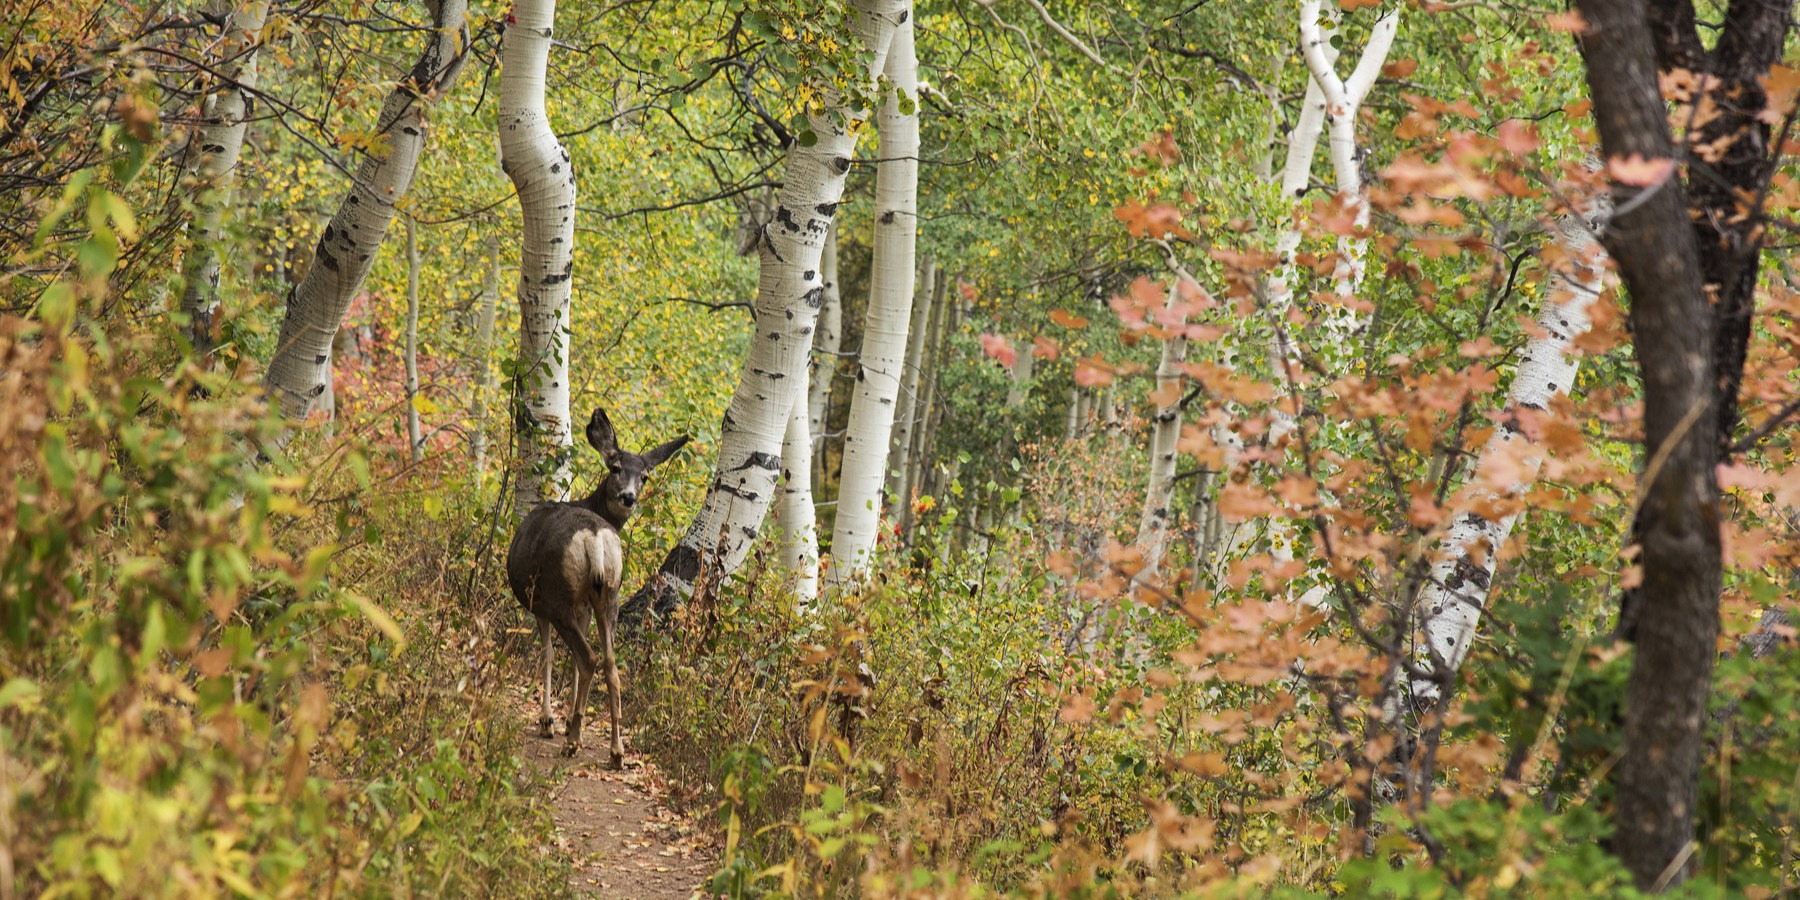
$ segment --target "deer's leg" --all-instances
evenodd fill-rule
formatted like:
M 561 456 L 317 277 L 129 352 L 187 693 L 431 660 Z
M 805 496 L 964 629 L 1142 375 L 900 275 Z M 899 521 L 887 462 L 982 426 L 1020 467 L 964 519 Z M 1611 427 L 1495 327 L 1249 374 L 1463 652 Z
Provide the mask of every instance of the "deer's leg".
M 553 711 L 552 707 L 553 685 L 553 660 L 555 639 L 552 634 L 552 627 L 548 620 L 539 620 L 539 637 L 543 644 L 541 710 L 539 721 L 541 737 L 549 738 L 553 736 Z
M 621 690 L 614 645 L 614 634 L 616 630 L 616 605 L 612 607 L 612 614 L 602 617 L 602 650 L 608 690 L 608 703 L 611 727 L 610 762 L 613 769 L 621 769 L 623 765 L 623 748 L 621 730 Z
M 562 753 L 566 756 L 573 756 L 579 747 L 584 715 L 597 662 L 596 654 L 582 630 L 578 630 L 572 625 L 557 623 L 555 627 L 573 656 L 576 667 L 576 684 L 573 704 L 567 718 L 566 736 L 568 740 Z

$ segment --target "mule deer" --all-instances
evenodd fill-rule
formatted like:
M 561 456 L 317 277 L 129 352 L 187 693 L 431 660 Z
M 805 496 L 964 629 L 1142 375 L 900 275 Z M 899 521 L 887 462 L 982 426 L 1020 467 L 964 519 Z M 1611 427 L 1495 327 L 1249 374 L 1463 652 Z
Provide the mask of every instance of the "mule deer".
M 579 747 L 583 716 L 597 662 L 604 661 L 612 729 L 610 762 L 615 769 L 622 765 L 623 747 L 620 731 L 620 688 L 614 649 L 623 561 L 620 532 L 633 513 L 647 474 L 684 446 L 690 438 L 684 436 L 637 455 L 618 448 L 615 432 L 603 409 L 596 408 L 585 430 L 588 441 L 600 453 L 610 473 L 586 499 L 574 502 L 541 502 L 523 519 L 509 548 L 507 563 L 508 580 L 518 602 L 539 619 L 539 632 L 544 642 L 541 734 L 552 737 L 551 693 L 554 647 L 550 633 L 554 629 L 573 656 L 577 675 L 573 704 L 567 716 L 565 755 L 572 756 Z M 596 613 L 601 626 L 599 659 L 586 634 Z

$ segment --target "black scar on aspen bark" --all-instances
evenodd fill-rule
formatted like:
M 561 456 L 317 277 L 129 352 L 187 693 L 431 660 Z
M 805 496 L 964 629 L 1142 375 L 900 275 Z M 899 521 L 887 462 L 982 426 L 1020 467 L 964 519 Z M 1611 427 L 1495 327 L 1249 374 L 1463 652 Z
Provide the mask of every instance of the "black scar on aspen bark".
M 218 144 L 208 144 L 202 147 L 203 152 L 210 153 L 221 153 L 225 151 L 224 145 Z
M 332 272 L 336 272 L 340 271 L 340 264 L 336 257 L 327 251 L 321 246 L 318 255 L 319 263 Z
M 896 219 L 896 212 L 891 210 L 882 215 L 879 221 L 883 224 L 893 224 Z
M 771 472 L 779 472 L 781 465 L 781 459 L 779 455 L 758 451 L 750 454 L 743 465 L 732 471 L 740 471 L 746 468 L 755 467 Z
M 817 204 L 814 209 L 821 215 L 830 216 L 834 215 L 839 205 L 837 202 Z
M 899 14 L 897 20 L 897 24 L 904 24 L 910 19 L 910 10 L 903 10 Z
M 823 287 L 817 287 L 805 293 L 802 298 L 803 302 L 812 309 L 818 309 L 822 308 L 824 302 L 825 292 Z
M 321 397 L 325 390 L 325 383 L 318 383 L 310 390 L 310 396 L 314 398 Z
M 837 174 L 843 174 L 847 173 L 851 165 L 851 160 L 847 157 L 836 157 L 830 162 Z
M 817 276 L 817 272 L 813 270 L 808 270 L 803 273 L 803 281 L 813 281 Z
M 407 126 L 402 129 L 403 133 L 409 136 L 418 136 L 420 133 L 419 129 L 411 126 Z
M 670 553 L 668 558 L 661 570 L 665 573 L 690 582 L 697 576 L 700 568 L 700 557 L 697 550 L 684 544 L 678 544 Z
M 784 206 L 778 206 L 774 219 L 791 232 L 799 231 L 799 227 L 790 210 Z
M 790 309 L 784 311 L 786 318 L 790 321 L 794 319 L 794 312 Z
M 551 166 L 550 171 L 552 174 L 556 174 L 560 173 L 561 169 L 561 163 L 555 163 Z

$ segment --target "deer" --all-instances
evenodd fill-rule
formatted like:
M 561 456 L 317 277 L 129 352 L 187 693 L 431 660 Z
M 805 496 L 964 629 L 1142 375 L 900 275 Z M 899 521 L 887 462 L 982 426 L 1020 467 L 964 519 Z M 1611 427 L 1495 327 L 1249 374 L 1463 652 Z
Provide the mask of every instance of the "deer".
M 543 683 L 540 732 L 545 739 L 554 736 L 551 700 L 555 632 L 572 655 L 577 676 L 572 708 L 567 717 L 564 756 L 573 756 L 579 748 L 584 714 L 597 663 L 603 662 L 609 692 L 608 705 L 611 723 L 610 766 L 623 768 L 620 685 L 614 648 L 624 556 L 620 533 L 635 511 L 648 473 L 669 459 L 690 440 L 685 435 L 636 455 L 619 448 L 612 423 L 602 408 L 595 408 L 584 432 L 590 445 L 599 452 L 609 473 L 587 498 L 571 502 L 541 502 L 521 522 L 507 552 L 507 569 L 509 584 L 518 602 L 536 617 L 543 644 Z M 600 621 L 600 649 L 598 655 L 587 636 L 593 618 Z

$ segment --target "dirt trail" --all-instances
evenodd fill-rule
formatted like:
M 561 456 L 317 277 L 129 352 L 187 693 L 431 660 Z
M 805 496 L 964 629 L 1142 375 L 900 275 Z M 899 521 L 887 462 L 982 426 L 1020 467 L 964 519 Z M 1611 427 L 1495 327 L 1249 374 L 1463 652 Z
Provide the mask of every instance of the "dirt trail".
M 555 738 L 540 738 L 533 723 L 524 738 L 525 757 L 533 764 L 555 774 L 553 812 L 562 848 L 571 861 L 570 885 L 578 895 L 627 900 L 681 900 L 704 895 L 696 889 L 715 871 L 716 856 L 692 820 L 668 809 L 662 802 L 667 788 L 649 760 L 628 750 L 622 772 L 605 768 L 608 727 L 602 715 L 585 730 L 582 750 L 572 760 L 557 755 L 564 744 L 560 723 Z

